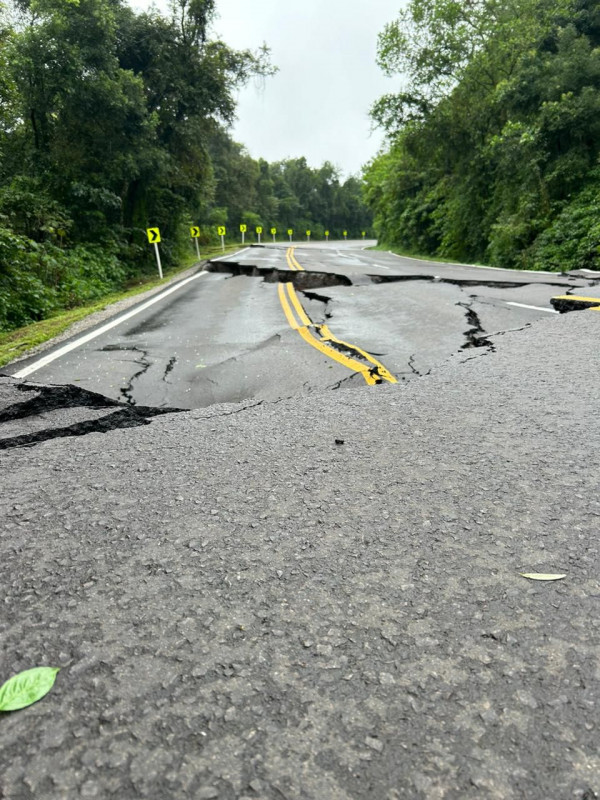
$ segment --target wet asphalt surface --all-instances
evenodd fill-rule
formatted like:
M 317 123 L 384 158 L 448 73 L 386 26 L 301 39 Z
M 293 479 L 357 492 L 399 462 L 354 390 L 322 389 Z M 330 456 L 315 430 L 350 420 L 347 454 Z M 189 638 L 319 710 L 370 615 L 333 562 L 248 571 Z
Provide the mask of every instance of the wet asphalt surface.
M 592 291 L 590 279 L 422 262 L 366 249 L 362 242 L 295 245 L 294 252 L 305 273 L 291 272 L 286 256 L 287 245 L 250 247 L 207 268 L 224 271 L 203 273 L 157 304 L 31 374 L 36 381 L 59 384 L 72 383 L 126 403 L 160 407 L 196 408 L 224 402 L 269 401 L 339 386 L 342 382 L 357 386 L 365 385 L 362 377 L 308 345 L 288 323 L 278 296 L 277 280 L 308 279 L 309 288 L 298 288 L 298 298 L 313 323 L 326 323 L 337 337 L 376 356 L 399 381 L 407 381 L 439 364 L 461 348 L 484 344 L 486 334 L 517 328 L 553 314 L 549 298 L 569 290 Z M 36 358 L 5 368 L 5 373 L 16 374 Z M 325 285 L 336 277 L 351 285 Z
M 14 800 L 176 798 L 286 800 L 480 800 L 595 800 L 599 795 L 600 559 L 598 311 L 546 314 L 515 331 L 488 334 L 484 345 L 417 362 L 430 373 L 395 385 L 360 387 L 352 381 L 284 399 L 256 399 L 182 412 L 117 402 L 77 386 L 60 388 L 0 377 L 0 587 L 0 681 L 37 664 L 62 667 L 52 693 L 31 708 L 0 716 L 0 798 Z M 479 295 L 504 322 L 505 289 L 485 286 Z M 529 583 L 519 572 L 566 572 L 564 581 Z M 362 331 L 374 348 L 385 331 L 374 326 Z M 337 295 L 339 330 L 364 315 L 344 316 Z M 546 287 L 510 289 L 524 299 Z

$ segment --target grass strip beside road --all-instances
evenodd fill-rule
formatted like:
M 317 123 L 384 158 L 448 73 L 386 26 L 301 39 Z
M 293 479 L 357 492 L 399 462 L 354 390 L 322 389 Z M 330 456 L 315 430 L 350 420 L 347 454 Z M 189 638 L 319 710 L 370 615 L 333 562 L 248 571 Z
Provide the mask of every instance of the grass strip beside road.
M 76 323 L 97 312 L 102 311 L 114 304 L 168 284 L 181 273 L 191 268 L 198 261 L 194 256 L 187 264 L 178 266 L 167 272 L 162 280 L 157 277 L 142 278 L 133 286 L 125 290 L 113 293 L 93 303 L 59 312 L 46 319 L 0 334 L 0 368 L 23 356 L 35 347 L 56 337 L 63 333 Z M 222 248 L 218 247 L 202 252 L 202 261 L 223 253 Z M 226 247 L 226 252 L 233 253 L 240 249 L 239 245 Z

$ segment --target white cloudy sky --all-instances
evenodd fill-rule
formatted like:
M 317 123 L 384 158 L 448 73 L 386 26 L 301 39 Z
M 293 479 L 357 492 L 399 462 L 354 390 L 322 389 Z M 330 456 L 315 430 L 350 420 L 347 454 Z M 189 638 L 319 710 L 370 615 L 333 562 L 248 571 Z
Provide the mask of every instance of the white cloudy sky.
M 372 132 L 368 112 L 370 104 L 382 94 L 395 89 L 397 81 L 386 79 L 375 63 L 377 36 L 387 22 L 395 18 L 405 0 L 306 0 L 287 2 L 280 0 L 217 0 L 218 17 L 213 32 L 237 49 L 258 48 L 264 41 L 272 49 L 272 62 L 280 68 L 276 77 L 250 83 L 239 95 L 238 120 L 233 131 L 234 138 L 243 143 L 254 157 L 263 157 L 270 161 L 304 155 L 313 167 L 328 159 L 347 173 L 355 173 L 377 152 L 382 140 L 381 132 Z M 151 6 L 144 0 L 131 0 L 133 6 L 139 9 Z

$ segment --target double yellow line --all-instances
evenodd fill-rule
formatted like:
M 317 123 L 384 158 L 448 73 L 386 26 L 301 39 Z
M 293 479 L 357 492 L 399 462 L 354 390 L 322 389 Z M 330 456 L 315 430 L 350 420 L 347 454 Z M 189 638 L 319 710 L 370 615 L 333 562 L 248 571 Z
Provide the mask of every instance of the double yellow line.
M 391 383 L 397 383 L 397 379 L 389 372 L 385 366 L 368 353 L 360 348 L 336 338 L 325 324 L 319 325 L 312 322 L 306 313 L 299 299 L 291 282 L 278 284 L 278 295 L 286 318 L 291 328 L 297 331 L 306 342 L 323 354 L 351 370 L 361 374 L 368 385 L 378 384 L 385 380 Z M 291 271 L 304 271 L 294 255 L 294 247 L 289 247 L 286 252 L 286 261 Z M 346 355 L 342 350 L 331 346 L 327 342 L 334 343 L 344 350 L 357 354 L 364 362 Z

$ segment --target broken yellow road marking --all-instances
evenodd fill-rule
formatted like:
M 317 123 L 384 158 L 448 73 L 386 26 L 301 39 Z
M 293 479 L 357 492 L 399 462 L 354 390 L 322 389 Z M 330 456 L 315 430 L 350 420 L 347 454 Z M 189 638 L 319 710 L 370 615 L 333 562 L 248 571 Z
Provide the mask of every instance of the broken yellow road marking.
M 323 354 L 351 370 L 362 374 L 367 384 L 374 385 L 379 382 L 366 365 L 348 357 L 327 345 L 322 340 L 318 339 L 309 331 L 307 326 L 299 323 L 295 317 L 286 294 L 286 290 L 294 291 L 291 283 L 285 284 L 278 283 L 278 288 L 279 298 L 286 317 L 291 327 L 298 332 L 301 337 L 309 344 Z
M 552 305 L 562 311 L 565 310 L 593 310 L 600 311 L 600 298 L 596 297 L 590 297 L 571 295 L 564 295 L 551 298 Z M 565 308 L 570 305 L 572 308 Z
M 391 383 L 397 383 L 397 379 L 389 372 L 385 366 L 370 354 L 360 348 L 343 341 L 334 336 L 326 325 L 319 325 L 312 322 L 306 313 L 297 295 L 292 282 L 278 285 L 279 298 L 286 318 L 291 327 L 299 333 L 306 342 L 321 352 L 349 369 L 362 375 L 368 385 L 375 385 L 385 380 Z M 286 261 L 291 271 L 305 271 L 294 256 L 294 247 L 289 247 L 286 252 Z M 358 354 L 368 362 L 368 365 L 346 355 L 336 348 L 329 346 L 326 342 L 332 342 Z M 318 338 L 308 329 L 313 328 L 320 338 Z

